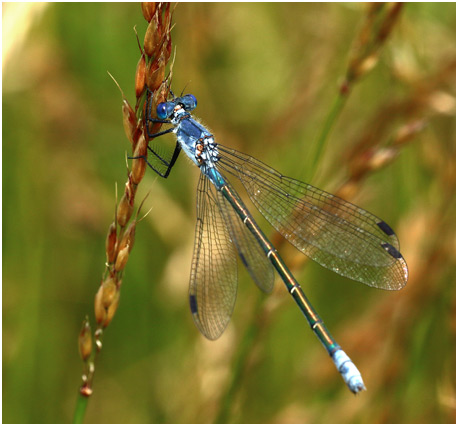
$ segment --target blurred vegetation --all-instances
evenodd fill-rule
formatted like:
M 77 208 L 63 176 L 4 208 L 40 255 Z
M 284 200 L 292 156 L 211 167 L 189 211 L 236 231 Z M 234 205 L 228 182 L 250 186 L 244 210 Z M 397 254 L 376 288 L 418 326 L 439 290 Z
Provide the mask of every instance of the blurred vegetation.
M 353 283 L 309 262 L 304 267 L 287 244 L 280 249 L 334 336 L 361 369 L 368 391 L 355 398 L 349 391 L 280 282 L 271 296 L 260 295 L 241 266 L 239 294 L 233 320 L 221 339 L 210 343 L 200 336 L 188 311 L 187 292 L 194 231 L 197 170 L 181 158 L 166 182 L 148 171 L 139 191 L 151 191 L 144 210 L 153 209 L 139 227 L 123 283 L 120 308 L 104 337 L 104 348 L 96 367 L 94 393 L 88 405 L 87 423 L 202 423 L 214 421 L 228 402 L 226 421 L 244 423 L 453 423 L 455 419 L 456 360 L 455 223 L 455 3 L 412 3 L 406 5 L 373 70 L 356 84 L 331 132 L 313 184 L 333 192 L 347 178 L 357 149 L 373 138 L 384 144 L 403 126 L 417 120 L 426 125 L 402 147 L 396 159 L 358 182 L 355 202 L 387 221 L 396 230 L 411 274 L 407 286 L 400 293 L 379 291 Z M 112 72 L 129 99 L 134 100 L 134 75 L 139 54 L 133 26 L 142 38 L 146 28 L 139 4 L 8 3 L 3 5 L 3 423 L 56 423 L 71 422 L 82 368 L 77 348 L 77 335 L 86 313 L 93 317 L 93 298 L 104 270 L 106 233 L 114 212 L 115 182 L 122 186 L 126 179 L 125 154 L 131 149 L 123 131 L 120 93 L 106 71 Z M 287 175 L 302 179 L 309 178 L 307 164 L 346 71 L 354 40 L 363 24 L 366 4 L 305 4 L 271 3 L 241 4 L 178 4 L 174 16 L 173 42 L 176 49 L 173 88 L 196 94 L 199 104 L 196 112 L 221 142 L 256 156 Z

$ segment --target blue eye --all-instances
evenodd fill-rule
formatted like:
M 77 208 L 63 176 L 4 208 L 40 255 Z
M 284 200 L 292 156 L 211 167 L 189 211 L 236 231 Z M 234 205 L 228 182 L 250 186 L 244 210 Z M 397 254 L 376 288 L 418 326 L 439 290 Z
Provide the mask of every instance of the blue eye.
M 191 102 L 193 105 L 193 109 L 196 108 L 197 104 L 197 100 L 195 96 L 193 94 L 190 94 L 186 96 L 191 100 Z
M 167 110 L 167 103 L 160 103 L 157 107 L 156 114 L 157 112 L 157 117 L 162 120 L 167 118 L 168 117 Z
M 195 96 L 191 94 L 187 94 L 179 99 L 180 102 L 183 106 L 186 111 L 190 111 L 196 108 L 197 104 L 197 100 Z

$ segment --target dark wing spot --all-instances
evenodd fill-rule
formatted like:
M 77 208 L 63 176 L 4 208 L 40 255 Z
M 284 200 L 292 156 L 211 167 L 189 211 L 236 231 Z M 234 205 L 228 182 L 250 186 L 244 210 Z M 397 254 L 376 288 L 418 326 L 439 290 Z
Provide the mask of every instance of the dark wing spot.
M 197 303 L 196 296 L 191 294 L 189 297 L 190 304 L 190 308 L 193 315 L 194 314 L 198 312 L 197 305 Z
M 395 235 L 395 234 L 392 228 L 386 223 L 382 221 L 378 223 L 377 224 L 377 225 L 386 235 L 391 236 Z
M 394 258 L 398 259 L 402 258 L 402 256 L 400 252 L 391 245 L 387 243 L 382 243 L 381 246 Z

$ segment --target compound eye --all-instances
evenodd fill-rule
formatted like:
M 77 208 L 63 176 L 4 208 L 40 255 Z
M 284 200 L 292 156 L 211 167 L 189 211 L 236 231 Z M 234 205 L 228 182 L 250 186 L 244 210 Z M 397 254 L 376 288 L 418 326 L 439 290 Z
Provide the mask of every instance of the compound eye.
M 197 104 L 197 100 L 195 96 L 191 94 L 188 94 L 180 98 L 180 102 L 181 102 L 183 106 L 186 111 L 191 111 L 196 108 Z
M 187 95 L 190 99 L 193 106 L 193 109 L 196 108 L 197 104 L 197 100 L 195 96 L 192 94 L 188 94 L 190 95 Z
M 167 109 L 168 111 L 167 104 L 168 103 L 160 103 L 157 107 L 156 114 L 157 112 L 157 117 L 162 120 L 167 118 L 168 116 Z

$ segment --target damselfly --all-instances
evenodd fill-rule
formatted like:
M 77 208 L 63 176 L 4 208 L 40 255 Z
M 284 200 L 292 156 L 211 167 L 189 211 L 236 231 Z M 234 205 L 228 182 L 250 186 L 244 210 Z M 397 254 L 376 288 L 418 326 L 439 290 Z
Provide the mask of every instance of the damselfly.
M 193 94 L 177 97 L 158 105 L 155 114 L 152 110 L 152 96 L 148 93 L 145 118 L 149 139 L 173 132 L 177 140 L 173 155 L 167 158 L 149 146 L 153 161 L 145 158 L 151 168 L 162 177 L 167 178 L 181 150 L 199 167 L 201 172 L 197 192 L 197 222 L 189 291 L 189 302 L 194 322 L 202 334 L 209 339 L 217 339 L 224 331 L 233 312 L 237 289 L 237 271 L 236 252 L 259 288 L 267 293 L 273 289 L 275 269 L 305 316 L 315 334 L 327 350 L 350 390 L 356 394 L 365 388 L 360 372 L 331 335 L 280 256 L 257 224 L 226 176 L 231 175 L 240 180 L 253 203 L 274 228 L 299 250 L 315 261 L 338 274 L 374 287 L 389 290 L 399 290 L 405 286 L 408 276 L 407 264 L 399 251 L 398 240 L 394 232 L 386 223 L 370 213 L 342 199 L 300 181 L 284 176 L 255 158 L 216 143 L 212 134 L 189 113 L 197 107 L 197 101 Z M 172 124 L 170 128 L 154 134 L 150 134 L 150 125 L 157 123 Z

